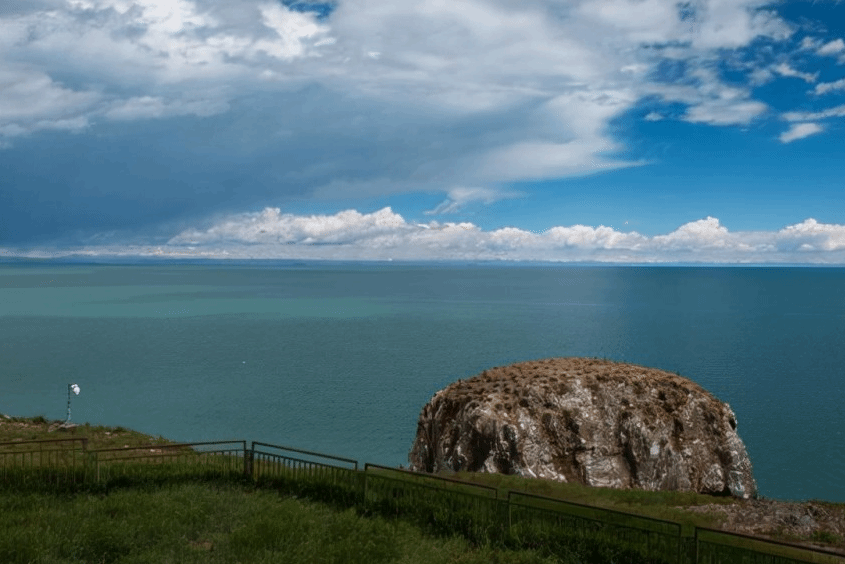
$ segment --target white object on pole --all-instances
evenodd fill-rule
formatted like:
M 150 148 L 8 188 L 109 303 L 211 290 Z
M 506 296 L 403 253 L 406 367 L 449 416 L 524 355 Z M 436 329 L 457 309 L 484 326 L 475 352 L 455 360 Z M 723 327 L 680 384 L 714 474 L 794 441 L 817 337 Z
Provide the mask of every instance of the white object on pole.
M 68 384 L 67 411 L 67 418 L 64 424 L 70 424 L 71 416 L 71 392 L 78 396 L 80 392 L 80 387 L 76 384 Z

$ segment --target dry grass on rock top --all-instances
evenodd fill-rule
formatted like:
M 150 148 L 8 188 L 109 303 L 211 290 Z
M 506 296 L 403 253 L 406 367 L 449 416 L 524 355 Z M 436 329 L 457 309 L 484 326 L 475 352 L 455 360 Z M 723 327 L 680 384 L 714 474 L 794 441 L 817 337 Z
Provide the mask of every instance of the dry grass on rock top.
M 455 382 L 443 390 L 456 400 L 482 400 L 492 395 L 506 403 L 517 403 L 529 393 L 555 394 L 562 395 L 568 393 L 572 380 L 577 379 L 595 385 L 605 384 L 626 385 L 640 395 L 649 394 L 655 389 L 668 409 L 672 410 L 672 403 L 680 401 L 689 392 L 705 395 L 718 404 L 717 399 L 693 381 L 667 371 L 625 363 L 592 358 L 569 357 L 565 358 L 553 358 L 524 362 L 488 369 L 475 376 Z

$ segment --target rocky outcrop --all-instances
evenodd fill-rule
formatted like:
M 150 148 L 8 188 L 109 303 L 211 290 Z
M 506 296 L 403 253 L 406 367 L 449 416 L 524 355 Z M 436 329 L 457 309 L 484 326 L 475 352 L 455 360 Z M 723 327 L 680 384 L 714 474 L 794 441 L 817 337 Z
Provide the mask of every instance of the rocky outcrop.
M 749 498 L 756 495 L 756 486 L 746 449 L 736 430 L 738 422 L 731 408 L 688 379 L 664 371 L 627 364 L 585 358 L 558 358 L 520 363 L 488 370 L 474 377 L 457 382 L 436 393 L 420 414 L 416 439 L 409 456 L 411 468 L 418 471 L 460 470 L 514 474 L 603 487 L 693 491 Z

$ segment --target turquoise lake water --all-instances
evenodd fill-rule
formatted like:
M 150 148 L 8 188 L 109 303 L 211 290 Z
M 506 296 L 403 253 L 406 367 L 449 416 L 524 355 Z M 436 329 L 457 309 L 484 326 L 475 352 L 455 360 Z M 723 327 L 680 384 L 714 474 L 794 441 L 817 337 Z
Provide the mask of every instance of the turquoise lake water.
M 261 262 L 186 264 L 93 264 L 42 262 L 0 262 L 0 413 L 65 418 L 67 383 L 78 383 L 82 391 L 72 402 L 73 421 L 124 426 L 178 440 L 249 439 L 305 448 L 391 466 L 406 463 L 420 409 L 439 388 L 489 367 L 551 356 L 594 356 L 661 368 L 691 378 L 733 407 L 753 464 L 761 495 L 771 498 L 845 500 L 845 268 L 755 268 L 354 264 Z

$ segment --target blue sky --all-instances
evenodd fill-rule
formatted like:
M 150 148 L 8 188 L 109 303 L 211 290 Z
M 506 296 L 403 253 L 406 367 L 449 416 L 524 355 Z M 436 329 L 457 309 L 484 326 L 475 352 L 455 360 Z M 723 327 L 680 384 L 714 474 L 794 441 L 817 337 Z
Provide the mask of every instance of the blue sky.
M 845 264 L 845 207 L 842 196 L 845 144 L 845 4 L 829 0 L 781 2 L 729 0 L 414 1 L 353 0 L 324 3 L 235 0 L 6 0 L 0 7 L 0 256 L 142 256 L 361 259 L 428 259 Z

